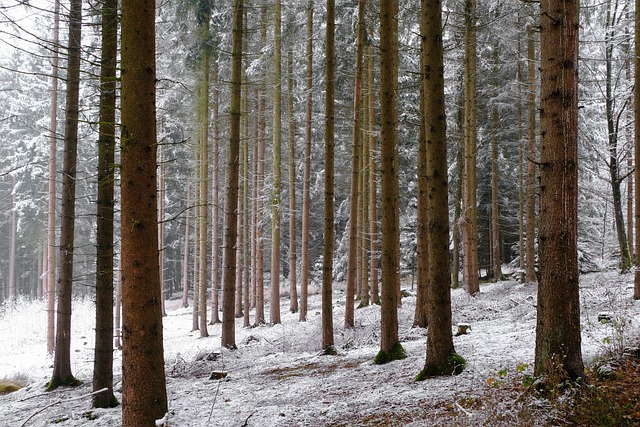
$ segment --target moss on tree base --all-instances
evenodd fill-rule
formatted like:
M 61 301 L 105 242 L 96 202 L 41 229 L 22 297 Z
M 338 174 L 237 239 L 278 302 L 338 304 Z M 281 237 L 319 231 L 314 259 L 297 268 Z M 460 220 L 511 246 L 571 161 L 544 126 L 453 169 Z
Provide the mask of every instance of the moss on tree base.
M 461 356 L 454 352 L 447 359 L 443 364 L 427 364 L 419 374 L 415 378 L 416 381 L 421 381 L 432 377 L 450 375 L 457 375 L 463 372 L 466 365 L 466 360 Z
M 384 364 L 396 360 L 400 360 L 406 358 L 406 354 L 400 342 L 398 342 L 387 351 L 380 350 L 374 359 L 374 364 Z
M 335 347 L 336 346 L 330 345 L 326 347 L 325 347 L 322 352 L 321 354 L 324 355 L 337 355 L 338 353 Z
M 68 376 L 65 380 L 55 376 L 53 376 L 46 387 L 46 391 L 52 391 L 56 389 L 61 386 L 77 386 L 81 384 L 79 380 L 72 376 Z

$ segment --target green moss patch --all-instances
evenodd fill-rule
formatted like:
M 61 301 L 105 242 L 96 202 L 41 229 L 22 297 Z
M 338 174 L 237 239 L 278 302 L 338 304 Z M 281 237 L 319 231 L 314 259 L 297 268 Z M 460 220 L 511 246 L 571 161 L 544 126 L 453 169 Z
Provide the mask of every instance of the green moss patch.
M 19 383 L 7 380 L 0 380 L 0 395 L 5 395 L 19 390 L 25 386 Z
M 406 358 L 406 354 L 400 342 L 398 342 L 387 351 L 380 350 L 374 359 L 374 364 L 384 364 L 396 360 L 400 360 Z
M 448 357 L 446 361 L 441 364 L 427 364 L 420 373 L 416 376 L 415 380 L 419 381 L 438 376 L 457 375 L 463 372 L 466 365 L 466 360 L 461 356 L 454 352 Z

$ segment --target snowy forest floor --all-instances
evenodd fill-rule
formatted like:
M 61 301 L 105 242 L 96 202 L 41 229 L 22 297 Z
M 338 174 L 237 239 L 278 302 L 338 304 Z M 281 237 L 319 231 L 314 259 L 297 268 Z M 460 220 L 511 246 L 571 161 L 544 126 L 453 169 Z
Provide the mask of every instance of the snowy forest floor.
M 168 301 L 168 316 L 164 318 L 165 355 L 171 427 L 232 426 L 429 426 L 640 425 L 640 362 L 636 350 L 623 354 L 624 349 L 637 349 L 640 332 L 640 302 L 632 299 L 633 276 L 609 272 L 582 275 L 580 283 L 583 357 L 590 370 L 590 386 L 559 389 L 542 396 L 529 386 L 532 379 L 535 340 L 536 286 L 507 281 L 482 285 L 480 294 L 472 298 L 460 290 L 452 290 L 453 323 L 470 323 L 470 333 L 454 337 L 455 350 L 467 360 L 467 367 L 461 375 L 414 382 L 425 361 L 426 329 L 412 328 L 415 300 L 410 281 L 402 283 L 406 295 L 399 310 L 399 334 L 408 358 L 381 366 L 371 363 L 379 348 L 380 309 L 377 305 L 356 310 L 356 329 L 343 329 L 344 292 L 338 287 L 334 295 L 334 319 L 337 356 L 320 356 L 321 334 L 320 295 L 312 295 L 309 302 L 309 322 L 299 323 L 297 314 L 288 313 L 288 298 L 282 298 L 282 325 L 242 328 L 242 319 L 237 319 L 237 351 L 220 349 L 220 324 L 209 327 L 210 338 L 199 338 L 199 332 L 191 332 L 191 308 L 181 308 L 179 300 Z M 45 353 L 45 302 L 20 301 L 0 308 L 0 379 L 11 380 L 27 385 L 18 391 L 0 396 L 0 426 L 120 426 L 121 408 L 93 410 L 87 394 L 91 392 L 94 327 L 93 303 L 85 300 L 74 301 L 72 348 L 72 370 L 82 385 L 49 392 L 43 390 L 51 375 L 52 357 Z M 115 394 L 120 399 L 121 379 L 121 351 L 115 351 Z M 213 370 L 229 373 L 223 380 L 208 379 Z M 612 319 L 605 323 L 598 321 L 598 315 L 606 313 Z

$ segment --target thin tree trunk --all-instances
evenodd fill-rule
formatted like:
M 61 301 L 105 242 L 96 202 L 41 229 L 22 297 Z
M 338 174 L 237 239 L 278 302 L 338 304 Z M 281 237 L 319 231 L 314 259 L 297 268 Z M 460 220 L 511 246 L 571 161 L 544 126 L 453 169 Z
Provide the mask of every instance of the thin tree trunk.
M 368 219 L 369 197 L 369 166 L 370 158 L 368 133 L 369 105 L 368 97 L 370 92 L 365 91 L 362 106 L 363 113 L 361 129 L 361 145 L 360 180 L 361 196 L 359 200 L 359 210 L 360 214 L 359 225 L 359 258 L 360 262 L 359 273 L 360 277 L 359 294 L 360 301 L 359 308 L 370 305 L 369 294 L 369 243 L 368 239 L 369 231 Z M 363 63 L 363 79 L 368 76 L 367 63 Z
M 72 376 L 70 356 L 71 322 L 73 267 L 75 216 L 76 174 L 78 131 L 81 41 L 82 11 L 82 0 L 71 0 L 69 7 L 69 24 L 66 108 L 66 114 L 63 169 L 63 183 L 61 213 L 61 224 L 58 297 L 53 375 L 47 389 L 51 390 L 61 385 L 76 384 L 76 379 Z
M 356 60 L 353 107 L 352 153 L 351 174 L 350 205 L 348 240 L 348 266 L 346 282 L 345 321 L 344 328 L 354 328 L 354 299 L 359 266 L 357 254 L 358 240 L 358 202 L 360 194 L 359 183 L 360 153 L 361 155 L 362 95 L 363 57 L 364 45 L 364 15 L 366 0 L 358 0 L 358 16 L 356 46 Z
M 266 126 L 265 119 L 265 76 L 262 76 L 258 91 L 258 113 L 257 136 L 258 152 L 257 163 L 256 192 L 258 196 L 256 203 L 257 226 L 256 231 L 256 242 L 257 246 L 256 253 L 256 301 L 255 324 L 258 325 L 266 323 L 264 312 L 264 246 L 263 237 L 262 218 L 264 214 L 263 209 L 263 196 L 265 165 L 265 130 Z M 263 6 L 261 12 L 261 48 L 265 46 L 267 33 L 266 18 L 267 11 L 266 6 Z
M 463 188 L 463 217 L 464 225 L 463 229 L 464 251 L 463 272 L 464 270 L 465 289 L 469 294 L 473 295 L 479 292 L 478 244 L 476 177 L 477 137 L 476 108 L 476 61 L 477 57 L 476 46 L 476 0 L 465 0 L 465 42 L 464 77 L 464 133 L 465 139 L 464 162 L 464 174 L 465 180 Z
M 185 229 L 183 249 L 184 251 L 183 255 L 182 276 L 183 293 L 182 300 L 182 307 L 186 309 L 189 305 L 188 301 L 189 291 L 188 293 L 189 285 L 189 260 L 190 238 L 190 219 L 191 215 L 188 209 L 185 216 Z M 188 207 L 191 202 L 191 186 L 189 186 L 187 192 L 187 196 L 186 203 Z
M 122 202 L 121 217 L 124 345 L 122 355 L 122 397 L 123 401 L 122 420 L 123 427 L 136 427 L 155 426 L 154 421 L 163 417 L 168 411 L 163 351 L 163 337 L 158 249 L 157 168 L 157 149 L 155 95 L 156 76 L 155 69 L 155 2 L 151 0 L 122 0 L 122 95 L 121 192 Z
M 94 395 L 92 399 L 93 407 L 106 408 L 116 406 L 118 402 L 113 393 L 113 309 L 114 299 L 113 295 L 114 271 L 114 211 L 115 159 L 116 91 L 117 39 L 118 21 L 117 0 L 106 0 L 102 5 L 102 20 L 100 110 L 98 152 L 97 247 L 96 270 L 96 318 L 93 387 L 94 392 L 105 388 L 109 391 Z
M 519 91 L 518 95 L 517 114 L 519 154 L 519 189 L 518 193 L 519 197 L 519 240 L 518 244 L 519 264 L 519 281 L 525 283 L 525 232 L 524 213 L 526 189 L 524 186 L 524 168 L 525 144 L 523 141 L 523 128 L 524 130 L 523 117 L 522 88 L 524 83 L 522 61 L 518 59 L 517 66 L 517 79 Z M 517 45 L 518 56 L 521 57 L 521 39 L 520 32 L 518 32 Z M 521 17 L 519 13 L 518 18 L 518 26 L 521 27 Z
M 296 213 L 295 170 L 296 166 L 295 151 L 295 141 L 296 125 L 293 108 L 293 64 L 292 51 L 288 50 L 288 73 L 287 82 L 288 92 L 287 107 L 289 166 L 289 262 L 290 266 L 289 275 L 290 288 L 289 292 L 290 306 L 290 311 L 295 314 L 298 310 L 297 279 L 297 260 L 296 237 Z
M 535 34 L 533 26 L 529 26 L 528 29 L 527 52 L 528 50 L 527 93 L 528 125 L 527 148 L 527 168 L 526 191 L 527 204 L 526 209 L 526 262 L 525 283 L 534 283 L 537 281 L 536 276 L 535 248 L 536 212 L 536 161 L 537 157 L 536 140 L 536 78 L 535 71 L 536 67 L 535 56 Z
M 122 329 L 121 324 L 122 302 L 122 288 L 121 271 L 119 267 L 118 271 L 118 275 L 116 281 L 116 294 L 115 303 L 114 326 L 115 331 L 114 344 L 114 348 L 118 349 L 122 349 Z
M 491 141 L 491 231 L 492 269 L 494 282 L 502 279 L 500 248 L 500 238 L 499 213 L 498 194 L 499 190 L 498 185 L 498 175 L 499 171 L 498 162 L 498 134 L 500 122 L 500 118 L 497 105 L 495 103 L 492 108 L 492 121 L 493 133 Z M 498 74 L 499 48 L 496 44 L 494 47 L 494 76 L 495 96 L 498 97 Z M 500 12 L 496 11 L 497 15 Z
M 559 382 L 567 378 L 574 380 L 585 375 L 581 351 L 580 314 L 577 249 L 578 161 L 578 51 L 579 11 L 577 3 L 571 0 L 542 0 L 541 5 L 541 60 L 541 89 L 540 128 L 541 142 L 539 254 L 540 264 L 540 277 L 538 291 L 535 358 L 534 375 L 554 375 L 550 381 Z
M 397 149 L 398 137 L 397 89 L 398 85 L 398 29 L 397 24 L 398 4 L 397 0 L 380 0 L 380 77 L 381 157 L 381 181 L 382 245 L 381 266 L 382 270 L 381 321 L 381 331 L 380 350 L 374 361 L 379 364 L 403 358 L 405 354 L 398 336 L 398 320 L 399 286 L 400 282 L 399 269 L 399 193 L 398 170 L 398 153 Z
M 8 291 L 8 299 L 13 300 L 16 296 L 16 281 L 15 277 L 16 251 L 17 216 L 16 195 L 16 180 L 15 175 L 12 175 L 12 202 L 11 215 L 10 228 L 9 251 L 9 261 L 8 284 L 7 283 Z M 15 154 L 15 146 L 14 148 L 14 156 Z
M 52 72 L 49 139 L 48 188 L 47 239 L 48 251 L 47 268 L 48 272 L 47 307 L 47 353 L 52 354 L 54 350 L 55 324 L 56 267 L 55 243 L 56 227 L 56 203 L 57 143 L 58 82 L 59 68 L 59 42 L 60 0 L 55 0 L 54 13 L 54 22 L 52 48 Z
M 225 226 L 223 250 L 223 321 L 221 339 L 221 346 L 236 349 L 235 336 L 234 302 L 235 288 L 236 262 L 237 224 L 240 134 L 242 79 L 243 23 L 243 0 L 234 0 L 232 43 L 232 61 L 229 145 L 227 167 L 227 177 L 225 207 Z
M 219 291 L 220 269 L 219 236 L 219 214 L 220 210 L 219 171 L 220 134 L 219 127 L 219 76 L 218 51 L 216 46 L 212 62 L 212 90 L 213 94 L 212 107 L 213 135 L 213 151 L 212 190 L 213 194 L 212 207 L 212 265 L 211 269 L 212 291 L 212 302 L 211 309 L 210 324 L 220 323 L 219 312 Z
M 160 163 L 158 167 L 158 212 L 159 218 L 158 225 L 159 269 L 161 293 L 161 308 L 162 316 L 166 318 L 166 305 L 165 307 L 167 290 L 165 288 L 164 263 L 165 230 L 164 223 L 165 202 L 164 199 L 165 192 L 164 167 L 164 155 L 160 146 L 158 150 Z
M 634 277 L 634 299 L 640 299 L 640 166 L 640 126 L 636 125 L 634 133 L 634 162 L 636 166 L 634 170 L 634 180 L 636 184 L 635 191 L 635 239 L 636 243 L 635 250 L 635 261 L 636 267 Z M 634 121 L 636 124 L 640 123 L 640 0 L 635 0 L 635 25 L 634 44 L 635 48 L 634 61 Z
M 370 173 L 370 181 L 369 186 L 370 194 L 369 201 L 370 205 L 369 212 L 370 251 L 371 257 L 371 289 L 370 300 L 372 304 L 380 304 L 378 281 L 378 258 L 379 254 L 378 249 L 377 204 L 377 180 L 376 155 L 375 116 L 375 86 L 374 82 L 375 64 L 375 56 L 374 47 L 370 45 L 369 50 L 368 85 L 369 87 L 369 117 L 368 121 L 369 125 L 368 132 L 369 137 L 370 159 L 369 165 Z
M 313 104 L 313 9 L 314 5 L 313 0 L 309 0 L 307 10 L 306 79 L 306 103 L 305 134 L 303 185 L 302 221 L 301 264 L 301 287 L 299 321 L 307 321 L 308 299 L 309 271 L 310 260 L 309 255 L 310 211 L 311 154 L 312 126 Z
M 332 297 L 333 265 L 334 239 L 334 178 L 335 122 L 335 107 L 334 103 L 335 91 L 335 0 L 327 0 L 326 7 L 326 30 L 325 47 L 326 69 L 325 106 L 325 179 L 324 202 L 323 270 L 322 293 L 322 347 L 325 354 L 337 354 L 334 346 Z

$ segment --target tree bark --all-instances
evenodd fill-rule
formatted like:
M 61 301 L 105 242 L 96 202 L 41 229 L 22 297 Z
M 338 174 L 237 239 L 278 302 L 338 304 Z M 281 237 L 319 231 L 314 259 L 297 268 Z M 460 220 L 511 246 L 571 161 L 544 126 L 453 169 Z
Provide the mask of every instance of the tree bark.
M 636 166 L 634 172 L 634 180 L 636 184 L 635 191 L 635 239 L 636 243 L 635 250 L 635 258 L 634 291 L 634 299 L 640 299 L 640 166 L 640 126 L 636 125 L 634 133 L 634 161 Z M 634 39 L 635 43 L 634 66 L 634 121 L 636 124 L 640 123 L 640 0 L 635 0 L 635 30 Z
M 69 5 L 69 26 L 67 76 L 66 111 L 63 169 L 63 175 L 59 269 L 58 300 L 56 322 L 56 333 L 53 374 L 48 389 L 53 389 L 61 385 L 68 385 L 77 383 L 71 372 L 70 353 L 73 265 L 75 217 L 76 185 L 79 101 L 81 46 L 82 0 L 72 0 Z
M 223 320 L 221 339 L 221 347 L 236 349 L 235 336 L 234 302 L 235 290 L 237 229 L 239 173 L 240 126 L 241 116 L 241 98 L 243 35 L 243 0 L 234 0 L 234 5 L 232 39 L 232 62 L 229 140 L 227 167 L 227 177 L 225 207 L 225 225 L 223 249 L 223 276 L 222 280 L 223 290 Z
M 310 260 L 309 255 L 310 211 L 311 153 L 313 102 L 313 9 L 314 5 L 313 0 L 309 0 L 307 10 L 306 77 L 306 103 L 304 165 L 303 180 L 302 223 L 301 260 L 301 283 L 300 304 L 299 321 L 307 321 L 308 299 L 309 271 Z
M 463 217 L 464 225 L 462 229 L 464 244 L 464 270 L 465 289 L 469 294 L 473 295 L 479 292 L 478 246 L 477 207 L 477 187 L 476 174 L 477 140 L 476 105 L 476 61 L 477 57 L 476 46 L 476 0 L 465 0 L 465 59 L 464 68 L 464 133 L 465 139 L 464 162 L 464 172 L 465 179 L 463 187 L 464 202 Z
M 424 85 L 427 90 L 425 105 L 425 117 L 429 124 L 425 129 L 426 151 L 427 211 L 427 250 L 429 254 L 427 272 L 428 277 L 427 300 L 429 323 L 427 334 L 427 345 L 425 366 L 418 376 L 418 380 L 437 375 L 448 375 L 460 373 L 464 367 L 464 360 L 455 354 L 452 335 L 449 246 L 448 183 L 446 145 L 446 129 L 442 32 L 441 3 L 437 0 L 422 0 L 423 25 L 422 48 L 425 52 Z
M 536 209 L 536 161 L 537 157 L 536 138 L 536 77 L 535 72 L 536 68 L 535 57 L 535 33 L 533 27 L 529 25 L 528 29 L 527 50 L 528 65 L 527 78 L 527 101 L 528 119 L 527 152 L 526 204 L 526 270 L 525 277 L 526 283 L 533 283 L 537 282 L 536 273 L 535 251 Z
M 359 183 L 359 176 L 361 145 L 362 105 L 362 86 L 364 35 L 364 10 L 367 0 L 358 0 L 358 18 L 356 44 L 356 61 L 353 108 L 353 132 L 352 161 L 349 222 L 348 239 L 349 243 L 348 252 L 348 265 L 345 298 L 345 328 L 354 328 L 354 300 L 358 269 L 357 247 L 358 243 L 358 202 L 360 194 Z
M 372 304 L 380 304 L 378 281 L 378 259 L 379 255 L 378 248 L 377 203 L 378 198 L 377 195 L 376 141 L 375 130 L 375 86 L 374 82 L 375 64 L 374 46 L 369 46 L 369 60 L 368 75 L 369 97 L 369 117 L 368 121 L 369 125 L 368 133 L 369 137 L 370 159 L 369 165 L 370 173 L 369 191 L 370 190 L 369 204 L 370 202 L 369 215 L 370 248 L 371 260 L 371 279 L 370 300 Z
M 535 363 L 534 375 L 554 374 L 555 379 L 559 369 L 562 377 L 574 380 L 585 375 L 581 352 L 580 316 L 577 251 L 578 139 L 578 52 L 579 10 L 575 0 L 542 0 L 541 5 L 541 93 L 540 126 L 541 143 L 539 255 L 540 259 L 540 277 L 538 291 Z
M 219 123 L 219 78 L 218 49 L 217 45 L 213 55 L 212 66 L 212 90 L 213 94 L 212 109 L 213 135 L 213 151 L 212 190 L 213 194 L 212 207 L 212 264 L 211 268 L 212 292 L 212 304 L 211 309 L 210 324 L 220 323 L 219 312 L 220 255 L 219 250 L 219 214 L 220 210 L 219 167 L 220 138 Z
M 113 295 L 114 271 L 114 196 L 115 174 L 115 136 L 116 98 L 117 32 L 118 28 L 117 13 L 117 0 L 104 0 L 101 13 L 102 19 L 100 110 L 98 152 L 97 243 L 96 276 L 96 317 L 93 392 L 106 388 L 108 392 L 102 392 L 93 396 L 92 400 L 93 407 L 109 408 L 119 404 L 113 393 L 113 309 L 114 299 Z
M 289 273 L 290 291 L 289 289 L 290 309 L 290 313 L 296 313 L 298 309 L 297 282 L 297 260 L 296 237 L 296 207 L 295 176 L 296 159 L 295 158 L 295 142 L 296 124 L 294 116 L 293 89 L 293 64 L 292 51 L 288 50 L 288 75 L 287 80 L 288 94 L 287 98 L 288 134 L 289 168 L 289 262 L 290 266 Z
M 381 173 L 382 253 L 381 260 L 382 276 L 381 285 L 382 289 L 381 302 L 381 333 L 380 350 L 374 362 L 380 364 L 404 358 L 405 354 L 398 337 L 398 320 L 399 286 L 400 282 L 399 269 L 399 199 L 397 135 L 398 115 L 397 111 L 398 65 L 398 31 L 397 26 L 398 4 L 397 0 L 380 0 L 380 74 L 381 160 Z
M 327 354 L 335 354 L 333 327 L 332 293 L 334 238 L 334 167 L 335 133 L 335 119 L 334 115 L 335 109 L 334 101 L 335 81 L 335 0 L 327 0 L 326 7 L 326 30 L 325 47 L 326 69 L 325 106 L 325 175 L 324 208 L 323 264 L 322 299 L 322 349 Z
M 122 356 L 122 397 L 123 401 L 122 420 L 124 427 L 155 426 L 154 421 L 163 417 L 168 411 L 164 365 L 161 301 L 158 249 L 157 150 L 155 95 L 156 76 L 155 53 L 155 2 L 151 0 L 122 0 L 122 93 L 121 192 L 122 202 L 121 225 L 122 249 L 123 317 L 124 344 Z

